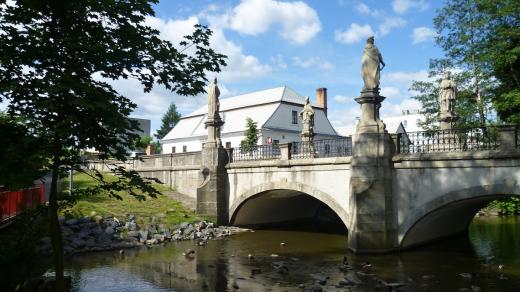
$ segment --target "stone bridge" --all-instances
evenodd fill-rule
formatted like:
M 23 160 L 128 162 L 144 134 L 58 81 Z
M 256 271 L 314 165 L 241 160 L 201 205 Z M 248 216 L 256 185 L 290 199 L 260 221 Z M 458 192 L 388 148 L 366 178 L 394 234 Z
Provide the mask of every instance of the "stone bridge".
M 331 147 L 338 150 L 338 145 L 344 146 L 345 151 L 326 153 L 318 148 L 310 157 L 294 151 L 298 143 L 283 144 L 279 146 L 259 146 L 258 154 L 237 155 L 238 149 L 219 150 L 208 157 L 208 152 L 147 156 L 129 163 L 128 168 L 137 170 L 144 176 L 158 178 L 196 201 L 198 212 L 216 217 L 220 224 L 243 225 L 261 225 L 313 218 L 320 208 L 328 207 L 344 225 L 349 235 L 349 249 L 360 252 L 382 252 L 407 248 L 423 244 L 462 232 L 466 232 L 468 225 L 478 210 L 493 200 L 513 196 L 520 196 L 520 150 L 517 145 L 515 127 L 500 127 L 492 144 L 478 143 L 479 149 L 458 143 L 454 148 L 441 149 L 438 144 L 413 141 L 413 135 L 407 136 L 408 144 L 403 147 L 403 137 L 394 134 L 390 140 L 388 161 L 376 160 L 374 165 L 367 165 L 365 161 L 351 154 L 356 151 L 356 140 L 353 148 L 344 142 L 330 141 Z

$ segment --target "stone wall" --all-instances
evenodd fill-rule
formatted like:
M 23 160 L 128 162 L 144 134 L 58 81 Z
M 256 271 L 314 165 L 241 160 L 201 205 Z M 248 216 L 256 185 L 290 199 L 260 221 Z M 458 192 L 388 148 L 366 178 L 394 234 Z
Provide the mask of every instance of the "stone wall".
M 103 161 L 99 160 L 94 161 L 90 161 L 88 167 L 92 169 L 96 169 L 102 172 L 110 172 L 110 165 L 121 165 L 128 169 L 136 170 L 143 177 L 159 179 L 163 183 L 173 188 L 178 192 L 196 200 L 196 190 L 199 185 L 201 162 L 201 152 L 186 152 L 188 153 L 166 154 L 143 156 L 137 159 L 131 159 L 125 162 L 110 160 Z

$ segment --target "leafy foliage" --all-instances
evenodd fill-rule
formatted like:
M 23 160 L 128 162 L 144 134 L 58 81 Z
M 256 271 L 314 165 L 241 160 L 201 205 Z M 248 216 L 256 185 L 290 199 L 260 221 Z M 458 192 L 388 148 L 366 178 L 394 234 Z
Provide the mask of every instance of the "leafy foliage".
M 244 151 L 252 151 L 256 149 L 257 147 L 258 140 L 259 136 L 259 132 L 257 128 L 257 123 L 252 120 L 249 116 L 246 120 L 245 139 L 241 141 L 240 148 Z
M 520 198 L 518 197 L 509 197 L 511 198 L 501 200 L 497 200 L 490 203 L 487 207 L 488 208 L 494 208 L 499 210 L 500 214 L 505 215 L 520 215 Z
M 48 158 L 52 179 L 49 203 L 49 215 L 56 270 L 57 290 L 63 292 L 63 261 L 61 237 L 57 215 L 57 182 L 59 175 L 71 168 L 79 171 L 83 163 L 80 154 L 80 149 L 94 148 L 102 153 L 100 158 L 112 157 L 122 160 L 126 159 L 126 149 L 131 147 L 137 136 L 131 132 L 138 129 L 137 122 L 128 119 L 129 114 L 136 108 L 136 104 L 113 89 L 106 81 L 131 78 L 139 81 L 147 93 L 157 84 L 162 84 L 165 88 L 183 95 L 194 95 L 203 91 L 207 80 L 205 76 L 206 72 L 218 72 L 225 63 L 225 56 L 217 53 L 209 47 L 209 39 L 212 33 L 207 27 L 196 25 L 195 31 L 176 46 L 159 38 L 159 32 L 145 24 L 146 17 L 155 15 L 152 6 L 157 0 L 98 1 L 92 0 L 47 1 L 19 0 L 3 4 L 0 8 L 0 93 L 0 101 L 4 100 L 8 102 L 7 111 L 9 116 L 22 118 L 19 123 L 41 142 L 42 155 Z M 118 168 L 115 173 L 124 178 L 124 182 L 140 188 L 148 195 L 154 196 L 155 192 L 139 177 Z M 120 190 L 126 189 L 122 185 L 106 183 L 105 187 Z M 183 53 L 188 46 L 193 48 L 193 54 Z
M 2 151 L 0 151 L 0 184 L 11 189 L 17 189 L 32 185 L 36 178 L 43 176 L 48 162 L 41 148 L 42 142 L 40 138 L 29 132 L 29 130 L 23 123 L 19 122 L 10 116 L 0 112 L 0 137 L 2 137 Z
M 458 88 L 457 101 L 455 112 L 459 115 L 459 120 L 456 126 L 460 128 L 478 126 L 482 127 L 493 120 L 492 109 L 493 88 L 497 85 L 488 63 L 483 60 L 483 52 L 480 45 L 486 40 L 482 29 L 484 22 L 481 18 L 481 13 L 475 1 L 457 0 L 449 0 L 442 9 L 438 11 L 433 21 L 438 34 L 436 42 L 444 51 L 445 57 L 440 59 L 431 59 L 429 66 L 429 76 L 432 81 L 414 82 L 411 89 L 419 93 L 414 98 L 421 102 L 426 119 L 422 126 L 429 129 L 437 127 L 433 124 L 437 119 L 439 108 L 437 102 L 438 86 L 445 71 L 451 71 L 453 79 L 456 83 Z
M 143 137 L 139 137 L 134 141 L 133 146 L 133 148 L 136 149 L 140 148 L 143 149 L 147 147 L 148 145 L 152 143 L 152 137 L 148 136 L 141 136 Z
M 511 123 L 520 123 L 520 2 L 513 0 L 479 0 L 477 5 L 481 15 L 483 24 L 482 26 L 483 40 L 481 44 L 482 50 L 482 58 L 489 66 L 498 83 L 493 91 L 494 95 L 492 99 L 493 103 L 500 118 L 504 121 Z
M 155 136 L 157 139 L 161 139 L 168 134 L 179 121 L 181 117 L 181 114 L 177 112 L 176 105 L 172 102 L 169 107 L 167 112 L 164 115 L 161 120 L 162 124 L 161 123 L 161 128 L 156 132 Z

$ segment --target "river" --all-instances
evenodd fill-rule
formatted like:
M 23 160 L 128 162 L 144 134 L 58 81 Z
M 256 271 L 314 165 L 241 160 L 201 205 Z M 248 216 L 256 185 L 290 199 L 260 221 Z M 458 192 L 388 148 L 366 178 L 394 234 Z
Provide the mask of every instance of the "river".
M 451 239 L 432 245 L 403 252 L 383 255 L 355 255 L 346 251 L 346 236 L 337 234 L 275 230 L 260 230 L 244 233 L 220 240 L 210 241 L 207 246 L 195 247 L 193 242 L 173 243 L 158 247 L 127 250 L 122 255 L 118 251 L 93 253 L 76 256 L 67 260 L 67 273 L 71 275 L 75 291 L 231 291 L 238 289 L 242 291 L 297 291 L 308 290 L 317 285 L 325 291 L 345 291 L 335 287 L 347 274 L 350 279 L 358 280 L 363 283 L 356 286 L 351 291 L 386 291 L 379 279 L 389 282 L 399 282 L 405 285 L 398 291 L 458 291 L 465 288 L 473 291 L 520 291 L 520 217 L 477 217 L 469 227 L 469 235 Z M 353 270 L 346 272 L 338 270 L 345 255 Z M 273 268 L 273 264 L 286 266 L 288 273 L 280 273 Z M 182 253 L 190 248 L 195 250 L 194 258 L 185 257 Z M 373 268 L 362 268 L 368 261 Z M 316 284 L 320 279 L 323 285 Z

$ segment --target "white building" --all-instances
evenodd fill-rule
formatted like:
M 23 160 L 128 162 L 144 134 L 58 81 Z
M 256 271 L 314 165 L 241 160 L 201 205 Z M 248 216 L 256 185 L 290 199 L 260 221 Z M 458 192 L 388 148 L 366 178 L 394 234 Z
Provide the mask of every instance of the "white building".
M 302 127 L 302 121 L 299 114 L 305 103 L 305 98 L 291 89 L 284 86 L 245 94 L 220 100 L 220 115 L 224 123 L 221 132 L 222 145 L 227 148 L 238 147 L 243 139 L 247 117 L 251 118 L 256 123 L 259 130 L 259 145 L 301 141 L 300 134 Z M 207 131 L 204 124 L 207 117 L 207 104 L 188 115 L 182 117 L 178 124 L 161 140 L 163 153 L 175 153 L 200 151 L 207 138 Z M 313 106 L 315 113 L 315 120 L 314 131 L 316 135 L 314 140 L 332 139 L 337 138 L 338 135 L 327 118 L 327 94 L 325 88 L 318 88 L 317 93 L 317 104 Z
M 387 129 L 392 128 L 397 128 L 397 125 L 402 124 L 407 133 L 424 131 L 424 128 L 420 127 L 420 123 L 425 121 L 425 116 L 417 111 L 403 110 L 403 114 L 396 116 L 382 117 L 383 122 L 387 125 Z

